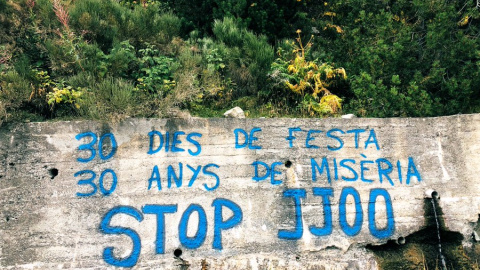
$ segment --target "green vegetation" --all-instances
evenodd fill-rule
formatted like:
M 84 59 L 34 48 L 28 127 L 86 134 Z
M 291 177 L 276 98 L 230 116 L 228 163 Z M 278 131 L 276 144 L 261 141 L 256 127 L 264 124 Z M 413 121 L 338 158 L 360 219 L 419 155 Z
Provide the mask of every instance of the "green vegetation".
M 268 1 L 264 0 L 207 0 L 203 1 L 179 0 L 0 0 L 0 121 L 44 120 L 58 118 L 116 119 L 130 116 L 147 117 L 162 117 L 173 107 L 201 116 L 221 116 L 223 111 L 233 106 L 241 106 L 249 117 L 329 117 L 351 112 L 363 117 L 430 116 L 480 112 L 480 13 L 472 1 L 386 1 L 349 0 L 331 1 L 293 0 Z

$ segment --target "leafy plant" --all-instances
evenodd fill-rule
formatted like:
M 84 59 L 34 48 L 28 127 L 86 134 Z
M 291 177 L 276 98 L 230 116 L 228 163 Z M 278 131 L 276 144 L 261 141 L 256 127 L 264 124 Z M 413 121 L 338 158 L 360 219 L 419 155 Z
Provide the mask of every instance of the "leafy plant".
M 30 95 L 29 100 L 30 101 L 35 98 L 41 98 L 45 97 L 48 92 L 55 86 L 55 83 L 51 78 L 47 71 L 43 70 L 33 69 L 34 76 L 34 80 L 32 86 L 33 89 Z
M 54 87 L 52 91 L 52 92 L 47 93 L 47 102 L 52 108 L 53 109 L 55 105 L 62 104 L 70 104 L 74 106 L 78 109 L 80 108 L 80 104 L 82 95 L 83 95 L 84 91 L 83 89 L 79 88 L 75 90 L 70 86 L 65 87 L 61 86 L 57 87 Z
M 223 70 L 226 66 L 222 57 L 219 53 L 217 48 L 213 49 L 212 49 L 205 52 L 205 59 L 207 63 L 207 69 L 211 71 L 219 71 Z
M 160 54 L 159 50 L 152 45 L 148 45 L 145 49 L 139 49 L 140 56 L 139 63 L 140 71 L 137 75 L 137 81 L 136 90 L 141 91 L 145 91 L 159 98 L 164 97 L 176 84 L 172 77 L 172 73 L 175 68 L 175 63 L 174 59 Z
M 131 45 L 129 41 L 127 40 L 116 44 L 110 52 L 110 54 L 103 56 L 104 62 L 104 72 L 103 74 L 107 73 L 113 76 L 117 76 L 126 78 L 130 76 L 134 69 L 138 67 L 135 47 Z
M 60 0 L 53 0 L 53 9 L 58 21 L 62 24 L 62 28 L 55 31 L 59 38 L 54 38 L 47 40 L 45 44 L 49 55 L 50 63 L 50 69 L 59 75 L 70 75 L 79 71 L 84 71 L 82 64 L 83 57 L 82 48 L 82 44 L 84 42 L 81 36 L 76 35 L 74 31 L 70 27 L 70 15 L 67 7 L 62 4 Z
M 304 46 L 301 37 L 301 31 L 297 30 L 298 36 L 295 43 L 291 42 L 286 43 L 291 47 L 293 54 L 285 53 L 280 49 L 279 56 L 272 65 L 273 70 L 271 74 L 272 78 L 281 81 L 286 88 L 302 97 L 301 105 L 305 109 L 312 115 L 316 113 L 323 116 L 328 115 L 336 115 L 341 109 L 341 99 L 337 96 L 331 93 L 327 88 L 334 84 L 339 80 L 345 80 L 347 76 L 344 68 L 335 68 L 331 65 L 327 63 L 318 63 L 318 60 L 307 61 L 307 54 L 312 45 L 311 38 Z

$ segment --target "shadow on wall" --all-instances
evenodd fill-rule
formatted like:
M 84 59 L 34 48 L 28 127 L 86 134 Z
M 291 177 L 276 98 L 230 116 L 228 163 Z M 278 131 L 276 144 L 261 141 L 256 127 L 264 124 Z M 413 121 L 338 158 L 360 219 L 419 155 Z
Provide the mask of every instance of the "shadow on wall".
M 471 248 L 466 248 L 462 245 L 463 235 L 458 232 L 448 231 L 445 227 L 442 211 L 438 204 L 438 200 L 434 197 L 424 199 L 425 224 L 425 228 L 406 237 L 388 241 L 386 244 L 378 246 L 368 245 L 366 248 L 374 252 L 381 269 L 414 270 L 412 269 L 433 270 L 441 270 L 480 269 L 480 244 L 472 237 L 471 241 L 473 242 Z M 480 229 L 480 218 L 475 227 L 475 231 L 478 233 Z M 442 264 L 442 256 L 444 260 Z

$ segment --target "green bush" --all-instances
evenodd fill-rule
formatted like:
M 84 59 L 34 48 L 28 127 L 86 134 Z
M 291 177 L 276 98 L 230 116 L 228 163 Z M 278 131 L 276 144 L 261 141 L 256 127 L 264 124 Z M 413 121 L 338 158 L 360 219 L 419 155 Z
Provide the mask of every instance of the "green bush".
M 0 84 L 1 88 L 0 95 L 0 100 L 3 100 L 4 104 L 6 108 L 10 107 L 17 108 L 23 103 L 28 101 L 31 90 L 30 81 L 16 72 L 12 70 L 4 73 L 0 73 Z
M 132 108 L 138 105 L 134 97 L 134 85 L 126 80 L 119 78 L 115 78 L 109 77 L 101 80 L 95 83 L 92 75 L 86 74 L 81 74 L 76 77 L 71 79 L 70 82 L 72 85 L 81 84 L 79 81 L 83 78 L 89 81 L 86 85 L 91 86 L 91 88 L 86 88 L 79 103 L 78 113 L 83 117 L 94 119 L 111 120 L 117 115 L 128 115 L 132 114 Z
M 106 71 L 110 76 L 115 77 L 120 77 L 127 78 L 131 77 L 134 70 L 138 68 L 138 60 L 136 56 L 136 50 L 127 40 L 116 44 L 110 52 L 110 54 L 104 56 L 105 65 Z
M 129 9 L 121 6 L 115 1 L 91 0 L 87 0 L 83 1 L 77 1 L 70 10 L 71 24 L 78 33 L 83 32 L 84 34 L 84 38 L 96 43 L 100 47 L 103 52 L 108 52 L 112 47 L 115 41 L 118 40 L 125 23 L 124 23 L 130 11 Z
M 237 17 L 239 25 L 256 33 L 265 35 L 270 42 L 272 43 L 279 39 L 287 37 L 302 25 L 306 28 L 309 21 L 304 14 L 308 9 L 310 5 L 314 6 L 314 3 L 310 4 L 306 1 L 282 0 L 273 1 L 267 0 L 253 1 L 235 0 L 174 0 L 165 1 L 170 9 L 178 16 L 182 19 L 186 34 L 193 30 L 197 30 L 203 35 L 211 33 L 211 25 L 216 20 L 221 20 L 225 17 Z
M 162 55 L 156 47 L 152 45 L 148 45 L 145 49 L 140 49 L 139 52 L 140 56 L 138 61 L 139 63 L 139 70 L 135 75 L 137 79 L 137 85 L 135 89 L 139 91 L 143 91 L 149 93 L 156 98 L 164 98 L 171 90 L 175 86 L 175 82 L 172 77 L 172 73 L 176 70 L 177 65 L 173 58 Z
M 75 115 L 92 118 L 102 118 L 113 115 L 117 108 L 122 115 L 157 116 L 172 106 L 188 107 L 209 112 L 247 100 L 250 107 L 255 100 L 262 113 L 279 116 L 279 112 L 305 116 L 305 109 L 325 111 L 318 104 L 322 103 L 320 94 L 298 87 L 301 83 L 315 85 L 307 72 L 322 74 L 320 79 L 325 82 L 325 75 L 341 66 L 348 70 L 349 80 L 336 80 L 325 88 L 343 100 L 343 111 L 369 117 L 412 116 L 431 116 L 460 113 L 478 112 L 480 108 L 480 13 L 471 3 L 452 1 L 383 1 L 347 0 L 314 2 L 302 0 L 255 1 L 213 0 L 198 1 L 184 0 L 94 0 L 54 2 L 50 0 L 0 0 L 0 73 L 3 90 L 0 94 L 3 110 L 8 115 L 22 110 L 31 116 L 49 117 Z M 84 88 L 80 109 L 62 110 L 47 105 L 47 97 L 68 89 Z M 303 60 L 295 62 L 297 52 L 282 39 L 293 37 L 296 29 L 302 29 L 304 36 L 315 35 L 313 47 L 304 53 Z M 279 52 L 277 67 L 269 74 L 275 55 L 273 43 Z M 313 64 L 301 72 L 289 71 L 289 66 L 297 67 Z M 305 92 L 302 97 L 290 93 L 300 89 Z M 99 85 L 110 89 L 105 94 Z
M 213 27 L 214 35 L 218 42 L 225 44 L 224 49 L 217 45 L 218 51 L 223 62 L 228 62 L 227 71 L 227 75 L 232 79 L 234 84 L 241 86 L 237 88 L 234 97 L 257 94 L 258 89 L 264 87 L 268 71 L 274 58 L 274 51 L 273 46 L 269 45 L 265 36 L 258 36 L 244 28 L 242 28 L 231 18 L 226 17 L 222 21 L 216 20 Z
M 81 49 L 83 45 L 84 41 L 79 38 L 72 32 L 65 32 L 58 38 L 53 38 L 45 41 L 45 47 L 47 51 L 49 62 L 49 67 L 52 71 L 53 75 L 58 76 L 62 76 L 71 75 L 83 70 L 82 62 L 83 58 L 83 53 Z
M 347 99 L 346 110 L 360 115 L 381 117 L 398 116 L 430 116 L 469 112 L 479 104 L 480 70 L 478 66 L 480 43 L 479 39 L 473 37 L 480 34 L 480 13 L 471 5 L 458 2 L 426 1 L 398 1 L 392 2 L 359 0 L 354 2 L 346 1 L 336 1 L 326 6 L 318 6 L 316 13 L 319 14 L 316 27 L 319 31 L 315 50 L 325 53 L 329 59 L 346 68 L 351 76 L 351 86 L 348 92 L 338 92 Z M 336 26 L 343 31 L 338 32 Z
M 175 37 L 181 35 L 181 20 L 176 16 L 171 13 L 162 11 L 158 6 L 154 5 L 155 6 L 149 6 L 145 8 L 138 6 L 132 11 L 128 13 L 129 15 L 126 21 L 123 29 L 124 33 L 124 38 L 129 38 L 133 45 L 138 46 L 145 42 L 158 45 L 161 44 L 167 44 Z
M 226 44 L 227 46 L 232 47 L 241 45 L 244 41 L 245 30 L 239 27 L 237 22 L 231 17 L 226 17 L 222 20 L 216 20 L 214 21 L 212 30 L 215 37 L 220 41 Z

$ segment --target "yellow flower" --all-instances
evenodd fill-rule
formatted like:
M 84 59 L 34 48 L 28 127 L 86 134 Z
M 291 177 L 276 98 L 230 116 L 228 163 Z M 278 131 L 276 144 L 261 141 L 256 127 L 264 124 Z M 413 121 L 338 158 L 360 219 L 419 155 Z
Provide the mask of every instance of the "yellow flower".
M 459 22 L 458 23 L 459 26 L 466 26 L 464 25 L 468 24 L 470 16 L 466 15 L 468 16 L 466 16 Z

